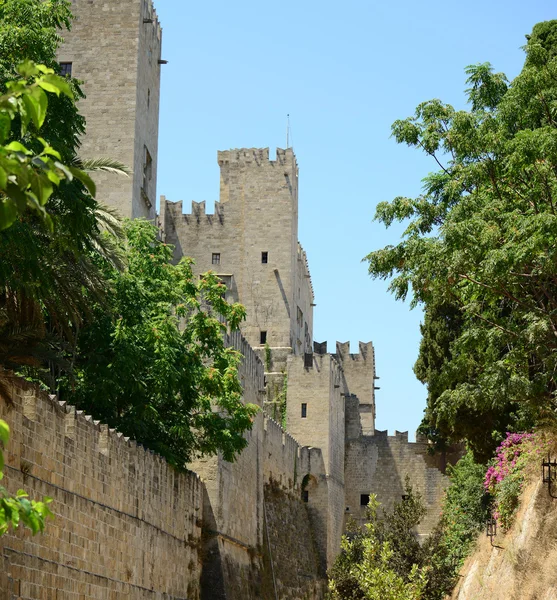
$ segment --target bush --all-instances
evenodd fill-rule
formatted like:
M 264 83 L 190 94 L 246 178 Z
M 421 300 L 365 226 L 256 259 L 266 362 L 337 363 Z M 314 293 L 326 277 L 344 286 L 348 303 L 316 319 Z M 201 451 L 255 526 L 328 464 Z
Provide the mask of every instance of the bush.
M 423 548 L 427 563 L 430 567 L 428 582 L 424 597 L 433 600 L 440 600 L 453 589 L 461 567 L 471 548 L 473 543 L 483 528 L 489 512 L 490 499 L 483 486 L 485 467 L 475 462 L 470 451 L 453 466 L 449 466 L 448 473 L 451 482 L 445 494 L 441 518 L 438 526 L 427 541 Z
M 526 473 L 526 467 L 538 459 L 547 452 L 547 443 L 544 437 L 538 433 L 507 433 L 507 437 L 497 449 L 495 458 L 493 458 L 485 475 L 484 484 L 485 490 L 494 497 L 494 515 L 503 530 L 506 531 L 511 527 L 519 505 L 519 497 L 523 487 Z
M 348 536 L 343 536 L 341 553 L 329 572 L 329 600 L 420 600 L 427 582 L 427 569 L 419 567 L 420 548 L 412 528 L 418 523 L 424 512 L 423 504 L 419 495 L 415 495 L 408 485 L 407 490 L 409 497 L 395 506 L 394 510 L 379 522 L 377 516 L 378 503 L 375 496 L 371 496 L 367 511 L 368 522 L 362 530 L 352 526 Z

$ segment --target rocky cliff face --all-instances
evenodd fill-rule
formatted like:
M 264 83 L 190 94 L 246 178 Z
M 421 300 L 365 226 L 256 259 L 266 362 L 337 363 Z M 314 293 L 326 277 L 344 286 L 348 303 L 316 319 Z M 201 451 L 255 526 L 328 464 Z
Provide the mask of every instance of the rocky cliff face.
M 452 600 L 557 600 L 557 499 L 550 498 L 546 485 L 541 484 L 541 472 L 536 479 L 532 478 L 525 488 L 521 500 L 521 505 L 514 525 L 510 531 L 505 534 L 500 534 L 493 538 L 493 543 L 488 537 L 482 536 L 478 541 L 475 550 L 466 562 L 461 573 L 461 579 L 452 596 Z

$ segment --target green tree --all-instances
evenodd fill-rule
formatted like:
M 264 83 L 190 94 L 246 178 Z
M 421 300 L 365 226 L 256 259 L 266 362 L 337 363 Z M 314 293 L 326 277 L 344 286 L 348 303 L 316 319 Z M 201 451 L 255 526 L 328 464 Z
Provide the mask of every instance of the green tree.
M 555 212 L 557 185 L 557 132 L 554 110 L 557 94 L 556 20 L 536 25 L 525 48 L 526 62 L 520 75 L 510 84 L 503 74 L 494 73 L 488 63 L 467 67 L 469 110 L 458 110 L 436 99 L 419 105 L 413 117 L 393 123 L 394 139 L 420 149 L 432 158 L 440 169 L 424 178 L 424 192 L 416 199 L 400 197 L 377 206 L 376 218 L 388 226 L 394 221 L 409 221 L 402 242 L 368 254 L 369 272 L 373 277 L 392 278 L 390 288 L 397 298 L 404 299 L 411 290 L 413 306 L 421 304 L 425 309 L 424 337 L 416 370 L 429 389 L 426 428 L 454 442 L 465 437 L 480 460 L 488 459 L 505 430 L 521 429 L 555 410 L 557 355 L 557 216 Z M 441 331 L 447 319 L 446 308 L 452 312 L 450 330 Z
M 172 464 L 181 469 L 196 455 L 220 452 L 229 461 L 248 444 L 243 433 L 250 428 L 258 406 L 243 403 L 238 371 L 241 355 L 223 341 L 226 331 L 236 331 L 246 312 L 240 304 L 228 304 L 223 296 L 226 289 L 214 273 L 209 272 L 199 279 L 193 274 L 191 260 L 183 258 L 178 265 L 172 265 L 172 248 L 157 239 L 157 228 L 147 222 L 138 220 L 125 222 L 126 241 L 122 249 L 127 267 L 121 272 L 108 263 L 104 265 L 107 293 L 105 301 L 94 308 L 94 315 L 81 329 L 73 361 L 74 369 L 62 391 L 62 397 L 162 455 Z
M 423 546 L 424 561 L 429 567 L 427 585 L 424 592 L 424 599 L 433 600 L 441 600 L 450 594 L 458 580 L 459 572 L 475 541 L 484 528 L 489 513 L 490 499 L 484 488 L 485 467 L 475 462 L 472 452 L 468 452 L 453 466 L 449 465 L 447 473 L 451 482 L 445 494 L 440 522 Z
M 94 185 L 77 160 L 78 139 L 84 130 L 84 122 L 78 113 L 73 99 L 82 96 L 75 79 L 58 77 L 46 69 L 37 80 L 35 74 L 25 71 L 29 93 L 20 91 L 17 103 L 12 108 L 11 129 L 6 127 L 7 118 L 3 118 L 3 145 L 20 159 L 20 175 L 16 182 L 10 180 L 10 193 L 4 193 L 0 202 L 1 221 L 4 227 L 11 222 L 10 227 L 0 232 L 0 361 L 5 367 L 18 369 L 23 365 L 41 366 L 49 359 L 51 365 L 60 360 L 61 349 L 72 342 L 83 318 L 90 313 L 91 303 L 102 299 L 105 287 L 96 257 L 100 255 L 117 261 L 111 237 L 101 233 L 106 228 L 116 235 L 119 227 L 114 217 L 94 200 Z M 70 25 L 70 3 L 62 0 L 0 0 L 0 91 L 17 91 L 14 87 L 25 85 L 18 81 L 17 66 L 27 57 L 57 71 L 56 52 L 61 40 L 59 30 Z M 63 94 L 49 94 L 47 111 L 44 91 L 54 91 L 54 81 Z M 10 154 L 5 154 L 5 161 L 14 157 Z
M 407 486 L 407 498 L 396 505 L 392 513 L 388 513 L 380 520 L 378 516 L 379 505 L 375 496 L 371 496 L 367 511 L 368 522 L 362 530 L 352 527 L 347 536 L 343 536 L 340 553 L 329 573 L 329 596 L 331 600 L 417 600 L 421 598 L 427 582 L 427 569 L 420 567 L 422 555 L 414 529 L 421 519 L 425 511 L 420 497 L 414 494 L 411 487 Z

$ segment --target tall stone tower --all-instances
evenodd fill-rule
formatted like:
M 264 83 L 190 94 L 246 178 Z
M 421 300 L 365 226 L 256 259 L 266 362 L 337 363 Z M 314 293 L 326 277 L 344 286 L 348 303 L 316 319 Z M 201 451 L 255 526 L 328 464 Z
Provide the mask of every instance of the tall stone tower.
M 58 58 L 63 71 L 83 81 L 82 88 L 87 97 L 79 102 L 79 109 L 86 119 L 87 127 L 80 152 L 83 158 L 105 157 L 119 160 L 134 171 L 130 179 L 103 173 L 94 174 L 98 189 L 98 199 L 118 209 L 124 217 L 140 217 L 155 219 L 161 55 L 162 30 L 151 0 L 72 0 L 72 11 L 75 17 L 71 31 L 64 34 L 65 42 L 59 51 Z
M 220 168 L 220 202 L 216 202 L 214 214 L 206 214 L 204 202 L 194 202 L 191 213 L 182 215 L 182 202 L 172 203 L 161 197 L 160 219 L 167 242 L 176 246 L 176 258 L 187 256 L 194 257 L 198 273 L 214 270 L 228 286 L 231 300 L 241 301 L 247 309 L 247 320 L 242 326 L 242 333 L 253 348 L 268 346 L 299 354 L 311 352 L 314 297 L 305 253 L 298 242 L 298 166 L 292 149 L 277 149 L 276 160 L 269 160 L 269 149 L 240 149 L 217 152 Z

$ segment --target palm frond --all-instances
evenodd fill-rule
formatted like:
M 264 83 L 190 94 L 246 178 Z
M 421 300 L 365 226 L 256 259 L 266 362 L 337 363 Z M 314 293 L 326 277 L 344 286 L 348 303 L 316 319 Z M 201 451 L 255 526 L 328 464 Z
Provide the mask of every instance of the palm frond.
M 103 171 L 125 176 L 130 176 L 133 171 L 126 165 L 116 160 L 106 157 L 102 157 L 91 159 L 85 159 L 80 157 L 76 157 L 73 162 L 74 166 L 85 171 L 91 172 L 96 171 Z
M 121 243 L 125 237 L 121 214 L 114 208 L 109 206 L 99 201 L 95 212 L 95 216 L 97 223 L 97 233 L 91 234 L 91 243 L 98 253 L 118 270 L 123 270 L 125 266 L 124 254 Z

